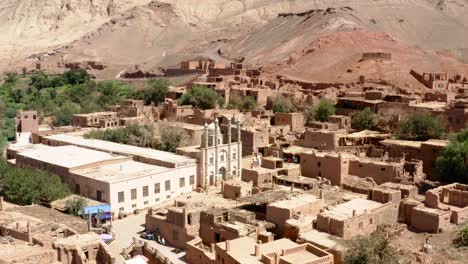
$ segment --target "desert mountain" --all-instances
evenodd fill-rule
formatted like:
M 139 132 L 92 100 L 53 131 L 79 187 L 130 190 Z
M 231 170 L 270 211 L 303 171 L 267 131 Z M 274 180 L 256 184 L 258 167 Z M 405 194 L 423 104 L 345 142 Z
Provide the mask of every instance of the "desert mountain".
M 468 0 L 357 0 L 353 1 L 337 0 L 192 0 L 133 1 L 125 0 L 76 1 L 0 0 L 0 30 L 7 33 L 0 35 L 0 56 L 10 63 L 22 60 L 33 53 L 58 48 L 56 56 L 51 56 L 48 60 L 97 60 L 109 65 L 108 77 L 114 76 L 120 71 L 133 65 L 141 65 L 145 68 L 174 65 L 181 60 L 198 56 L 207 56 L 215 59 L 244 58 L 246 63 L 263 66 L 273 74 L 284 74 L 303 79 L 321 81 L 349 81 L 363 74 L 372 78 L 395 79 L 410 85 L 413 80 L 408 74 L 409 70 L 431 71 L 466 72 L 465 64 L 468 60 Z M 393 62 L 379 65 L 360 61 L 361 52 L 392 52 Z

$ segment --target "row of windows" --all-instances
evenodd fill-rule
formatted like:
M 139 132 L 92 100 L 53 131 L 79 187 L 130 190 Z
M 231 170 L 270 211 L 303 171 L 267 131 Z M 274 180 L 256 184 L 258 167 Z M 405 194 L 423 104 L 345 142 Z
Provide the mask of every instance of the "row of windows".
M 142 193 L 143 197 L 148 197 L 149 195 L 149 186 L 147 185 L 142 187 Z M 137 198 L 137 189 L 135 188 L 130 190 L 130 196 L 131 200 L 136 200 Z M 118 202 L 121 203 L 125 201 L 125 195 L 124 191 L 120 191 L 122 192 L 118 192 Z M 158 195 L 161 191 L 160 183 L 155 183 L 154 186 L 154 193 Z M 170 191 L 171 189 L 171 182 L 172 181 L 169 180 L 165 181 L 165 191 Z M 179 187 L 185 187 L 185 177 L 183 177 L 179 179 Z M 189 184 L 194 186 L 195 182 L 195 177 L 196 176 L 192 175 L 189 178 Z
M 212 154 L 210 154 L 209 161 L 210 164 L 213 164 L 214 162 L 214 155 Z M 225 154 L 223 153 L 221 153 L 220 157 L 220 161 L 223 162 L 225 161 Z M 232 159 L 235 160 L 237 156 L 235 150 L 232 155 Z

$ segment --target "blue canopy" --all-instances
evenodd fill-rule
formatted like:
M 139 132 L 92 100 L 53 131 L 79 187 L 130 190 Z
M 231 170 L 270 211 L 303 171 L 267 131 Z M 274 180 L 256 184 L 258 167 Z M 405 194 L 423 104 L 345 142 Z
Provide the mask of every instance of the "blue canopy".
M 82 213 L 83 215 L 92 214 L 96 214 L 100 212 L 103 213 L 107 213 L 111 212 L 111 206 L 108 204 L 100 204 L 102 205 L 88 206 L 87 206 L 82 209 Z

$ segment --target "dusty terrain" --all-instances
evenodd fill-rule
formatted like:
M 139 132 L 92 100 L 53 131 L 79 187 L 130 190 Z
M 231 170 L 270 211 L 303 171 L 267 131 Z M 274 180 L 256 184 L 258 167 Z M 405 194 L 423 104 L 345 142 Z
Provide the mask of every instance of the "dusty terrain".
M 0 0 L 0 70 L 9 70 L 32 65 L 37 58 L 46 59 L 50 62 L 94 60 L 102 62 L 110 67 L 100 77 L 111 78 L 122 70 L 138 65 L 146 69 L 175 65 L 181 60 L 195 57 L 200 55 L 220 59 L 219 55 L 226 59 L 245 58 L 246 63 L 263 66 L 273 74 L 284 74 L 311 81 L 338 82 L 354 81 L 359 75 L 390 80 L 403 85 L 417 85 L 408 73 L 411 68 L 421 71 L 439 71 L 467 73 L 468 69 L 463 63 L 468 62 L 468 0 L 380 0 L 376 1 L 314 0 L 163 0 L 159 1 L 139 0 L 60 1 L 56 0 Z M 394 61 L 387 63 L 359 62 L 361 53 L 374 51 L 392 52 Z

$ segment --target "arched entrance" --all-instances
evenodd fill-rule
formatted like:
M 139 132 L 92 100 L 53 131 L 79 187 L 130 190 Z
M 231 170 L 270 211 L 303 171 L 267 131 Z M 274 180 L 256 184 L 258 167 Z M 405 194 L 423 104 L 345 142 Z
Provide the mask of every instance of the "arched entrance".
M 214 179 L 215 181 L 214 176 L 214 174 L 211 170 L 209 178 L 209 185 L 214 185 L 215 184 Z

